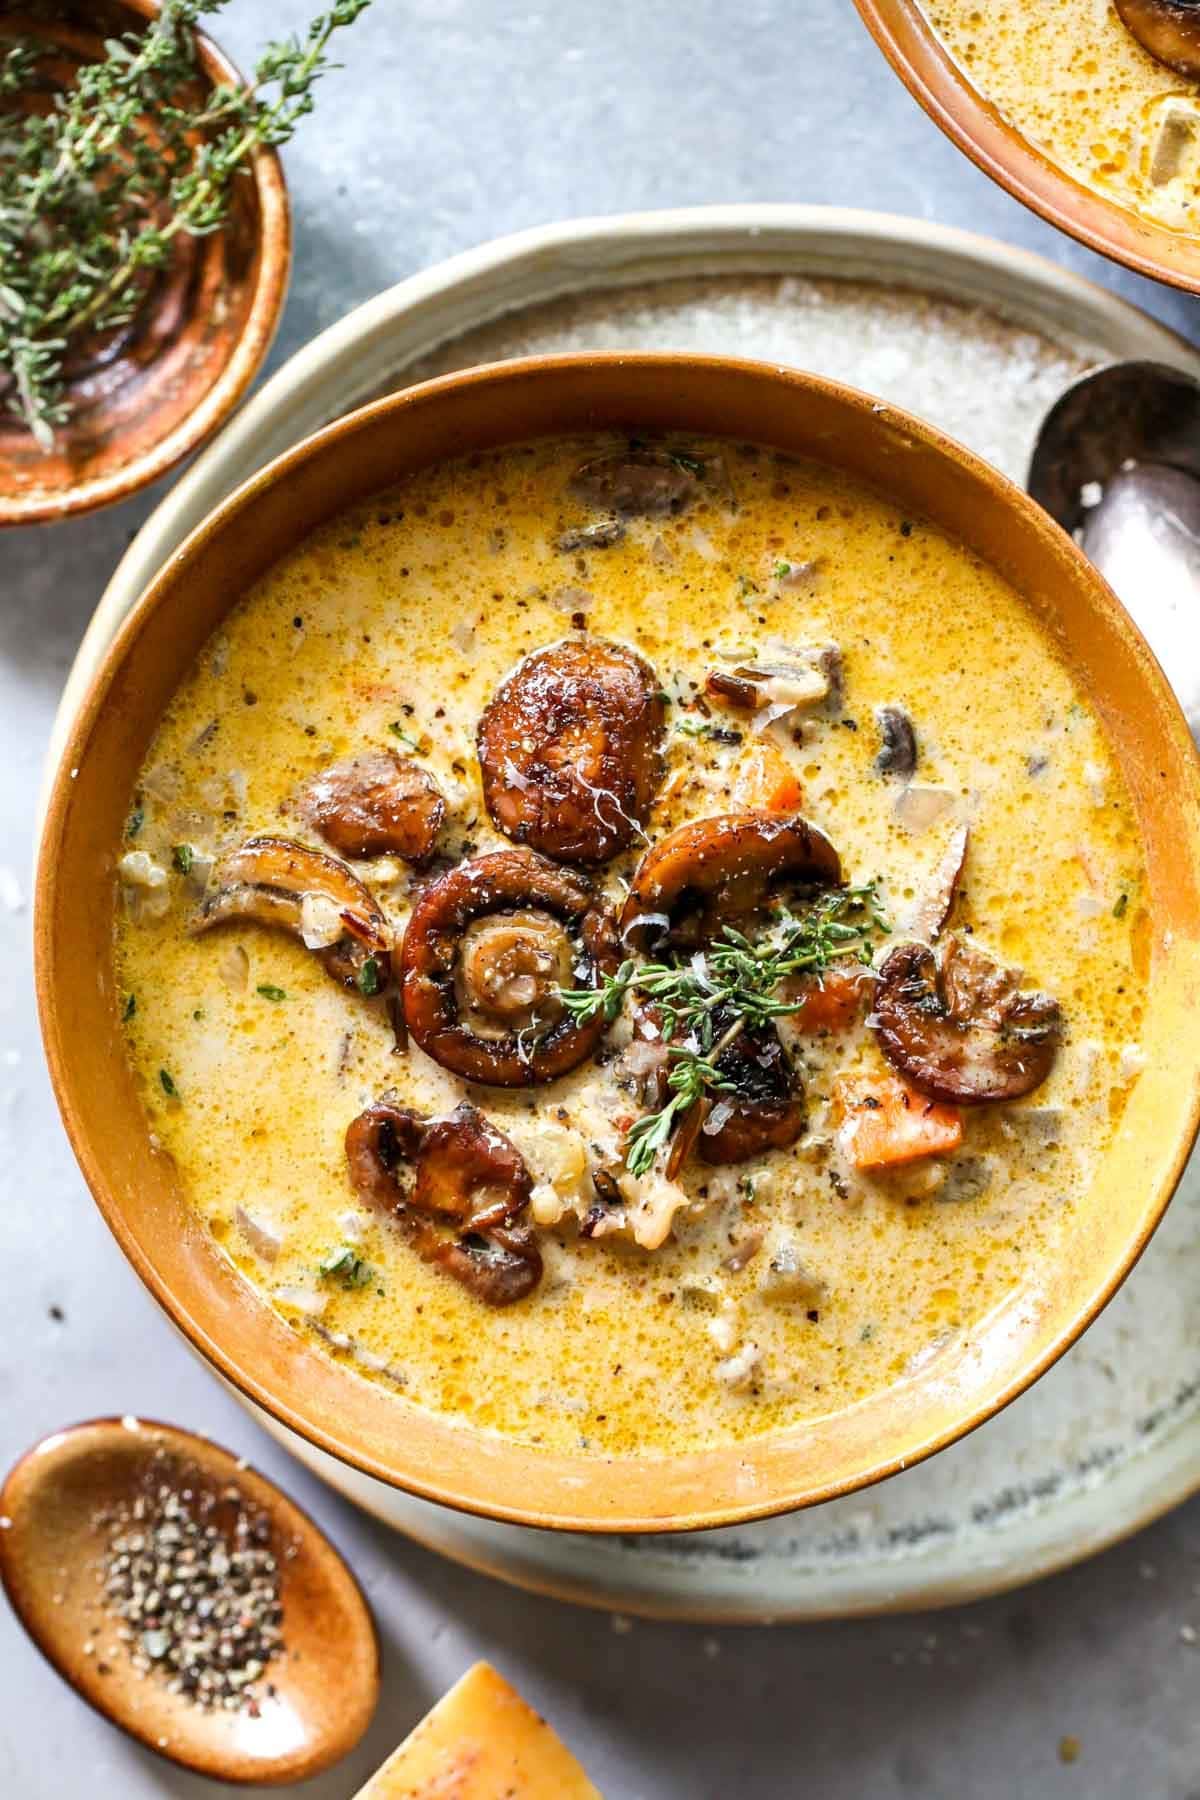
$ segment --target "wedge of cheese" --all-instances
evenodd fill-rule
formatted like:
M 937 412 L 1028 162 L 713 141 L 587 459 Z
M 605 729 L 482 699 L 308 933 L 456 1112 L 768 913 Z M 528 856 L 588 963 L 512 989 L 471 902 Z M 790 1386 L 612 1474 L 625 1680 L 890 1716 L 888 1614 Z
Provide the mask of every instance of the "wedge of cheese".
M 429 1713 L 359 1793 L 355 1800 L 604 1800 L 553 1730 L 492 1667 L 482 1662 L 473 1666 Z

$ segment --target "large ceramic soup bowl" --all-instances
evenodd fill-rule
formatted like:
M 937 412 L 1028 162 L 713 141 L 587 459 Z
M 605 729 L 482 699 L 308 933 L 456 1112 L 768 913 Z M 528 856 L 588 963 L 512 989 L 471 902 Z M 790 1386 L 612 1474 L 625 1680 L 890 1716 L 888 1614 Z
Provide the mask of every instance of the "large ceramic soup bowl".
M 856 392 L 791 370 L 688 355 L 555 357 L 480 369 L 381 401 L 322 431 L 248 481 L 174 554 L 126 622 L 85 697 L 53 786 L 37 881 L 36 974 L 50 1073 L 81 1169 L 123 1251 L 177 1326 L 221 1375 L 296 1433 L 372 1476 L 433 1500 L 524 1525 L 621 1532 L 711 1527 L 828 1500 L 911 1465 L 985 1420 L 1047 1369 L 1115 1293 L 1165 1209 L 1197 1128 L 1196 1012 L 1200 982 L 1200 785 L 1192 741 L 1162 673 L 1119 603 L 1065 535 L 998 473 L 924 424 Z
M 1177 26 L 1184 9 L 1165 0 L 1018 0 L 1010 6 L 973 6 L 970 0 L 855 0 L 862 18 L 898 75 L 933 120 L 982 170 L 1027 206 L 1083 243 L 1147 276 L 1200 292 L 1200 220 L 1196 212 L 1196 172 L 1200 164 L 1200 24 L 1187 21 L 1188 45 L 1169 29 L 1173 12 Z

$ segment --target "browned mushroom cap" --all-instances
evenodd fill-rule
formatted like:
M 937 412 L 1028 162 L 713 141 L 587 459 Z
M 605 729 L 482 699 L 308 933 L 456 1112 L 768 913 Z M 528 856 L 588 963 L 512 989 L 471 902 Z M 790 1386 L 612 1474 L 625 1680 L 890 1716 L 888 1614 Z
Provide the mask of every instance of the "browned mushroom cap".
M 1145 50 L 1163 64 L 1192 79 L 1200 79 L 1200 0 L 1115 0 L 1116 9 L 1123 23 Z
M 558 988 L 596 987 L 617 964 L 617 946 L 611 919 L 585 880 L 528 851 L 510 850 L 465 862 L 430 884 L 414 907 L 403 942 L 401 976 L 405 1022 L 414 1040 L 442 1066 L 467 1079 L 505 1087 L 534 1086 L 564 1075 L 593 1053 L 607 1025 L 602 1013 L 582 1023 L 563 1007 Z
M 629 846 L 648 813 L 663 772 L 661 748 L 665 724 L 665 704 L 654 670 L 630 648 L 600 639 L 569 640 L 531 654 L 505 681 L 480 719 L 478 746 L 486 805 L 497 827 L 508 836 L 559 860 L 597 866 Z
M 488 1304 L 501 1307 L 527 1296 L 541 1279 L 542 1259 L 532 1232 L 519 1220 L 529 1201 L 532 1183 L 525 1161 L 510 1140 L 466 1101 L 448 1117 L 426 1120 L 400 1104 L 394 1092 L 385 1094 L 351 1122 L 345 1139 L 350 1180 L 361 1197 L 394 1218 L 422 1259 L 443 1270 Z M 411 1180 L 402 1183 L 401 1174 L 411 1167 Z
M 893 705 L 882 705 L 876 709 L 876 720 L 880 734 L 880 747 L 875 762 L 876 771 L 885 776 L 895 775 L 906 779 L 914 773 L 918 758 L 918 751 L 915 730 L 909 715 L 900 707 Z
M 700 820 L 678 828 L 646 853 L 637 870 L 621 918 L 622 943 L 642 949 L 669 941 L 685 946 L 710 942 L 721 930 L 764 907 L 774 889 L 787 883 L 832 886 L 842 881 L 839 855 L 821 831 L 798 815 L 779 816 L 749 811 Z
M 874 1003 L 874 1023 L 884 1055 L 918 1090 L 935 1099 L 963 1105 L 1016 1099 L 1037 1087 L 1049 1074 L 1061 1036 L 1062 1020 L 1058 1003 L 1045 993 L 1020 991 L 1020 971 L 1003 969 L 956 938 L 949 937 L 939 963 L 932 950 L 920 943 L 901 944 L 890 952 L 879 972 Z
M 263 836 L 249 839 L 216 867 L 208 892 L 190 929 L 197 934 L 230 920 L 248 920 L 289 931 L 318 954 L 327 971 L 339 982 L 369 995 L 383 990 L 389 980 L 392 934 L 386 918 L 369 890 L 339 860 L 285 839 Z
M 301 811 L 317 831 L 342 855 L 359 859 L 393 854 L 418 866 L 427 863 L 433 855 L 447 808 L 433 778 L 416 762 L 385 749 L 339 761 L 320 773 L 308 786 L 301 801 Z
M 591 506 L 625 517 L 658 517 L 675 515 L 685 510 L 702 491 L 703 459 L 684 452 L 674 453 L 662 448 L 632 448 L 615 451 L 586 461 L 571 479 L 570 488 L 573 495 Z
M 803 1089 L 774 1029 L 742 1033 L 724 1052 L 716 1063 L 722 1078 L 733 1083 L 733 1091 L 717 1093 L 695 1143 L 702 1161 L 711 1164 L 742 1163 L 770 1149 L 786 1148 L 796 1141 L 805 1128 L 806 1116 Z

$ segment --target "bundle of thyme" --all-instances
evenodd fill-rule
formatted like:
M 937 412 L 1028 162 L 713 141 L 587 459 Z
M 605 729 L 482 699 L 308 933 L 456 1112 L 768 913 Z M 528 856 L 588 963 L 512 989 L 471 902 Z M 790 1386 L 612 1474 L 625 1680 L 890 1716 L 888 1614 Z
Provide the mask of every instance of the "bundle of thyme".
M 70 417 L 64 365 L 86 342 L 129 323 L 143 303 L 153 273 L 168 264 L 180 234 L 197 237 L 220 231 L 228 220 L 236 181 L 258 147 L 284 144 L 313 105 L 313 86 L 329 64 L 327 50 L 333 32 L 354 22 L 371 0 L 338 0 L 311 23 L 306 36 L 268 44 L 247 87 L 198 85 L 199 64 L 194 29 L 201 17 L 219 11 L 227 0 L 165 0 L 148 30 L 107 41 L 105 58 L 82 66 L 73 87 L 46 90 L 38 43 L 13 40 L 0 55 L 0 406 L 24 421 L 43 449 L 53 448 L 55 429 Z M 44 93 L 49 110 L 20 115 L 11 104 L 14 95 Z
M 700 1100 L 736 1089 L 720 1070 L 721 1057 L 743 1032 L 763 1028 L 774 1019 L 798 1011 L 805 1002 L 780 996 L 779 987 L 792 977 L 822 974 L 838 961 L 870 962 L 876 936 L 890 931 L 879 903 L 877 881 L 828 892 L 799 914 L 781 907 L 767 929 L 754 941 L 728 925 L 713 946 L 682 961 L 626 961 L 596 989 L 559 990 L 565 1009 L 582 1022 L 600 1013 L 612 1023 L 631 993 L 655 1006 L 672 1066 L 668 1078 L 669 1097 L 663 1107 L 637 1120 L 626 1137 L 626 1166 L 635 1175 L 647 1174 L 686 1116 Z

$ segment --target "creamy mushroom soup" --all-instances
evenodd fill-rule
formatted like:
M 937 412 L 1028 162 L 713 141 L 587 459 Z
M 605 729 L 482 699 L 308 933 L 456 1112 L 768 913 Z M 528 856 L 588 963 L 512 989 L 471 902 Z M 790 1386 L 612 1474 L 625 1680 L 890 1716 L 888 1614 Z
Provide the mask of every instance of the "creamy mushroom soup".
M 932 26 L 975 87 L 1014 126 L 1070 176 L 1111 200 L 1179 231 L 1195 231 L 1200 177 L 1200 7 L 1195 0 L 1003 0 L 982 5 L 979 0 L 919 0 Z
M 230 1263 L 299 1334 L 419 1405 L 532 1444 L 601 1452 L 679 1451 L 793 1426 L 903 1382 L 962 1339 L 1021 1327 L 1088 1214 L 1090 1185 L 1136 1076 L 1147 935 L 1136 818 L 1104 733 L 1031 612 L 996 574 L 934 527 L 838 474 L 747 446 L 605 440 L 537 442 L 420 474 L 315 533 L 247 593 L 177 693 L 140 774 L 117 864 L 116 959 L 128 1044 L 155 1140 Z

